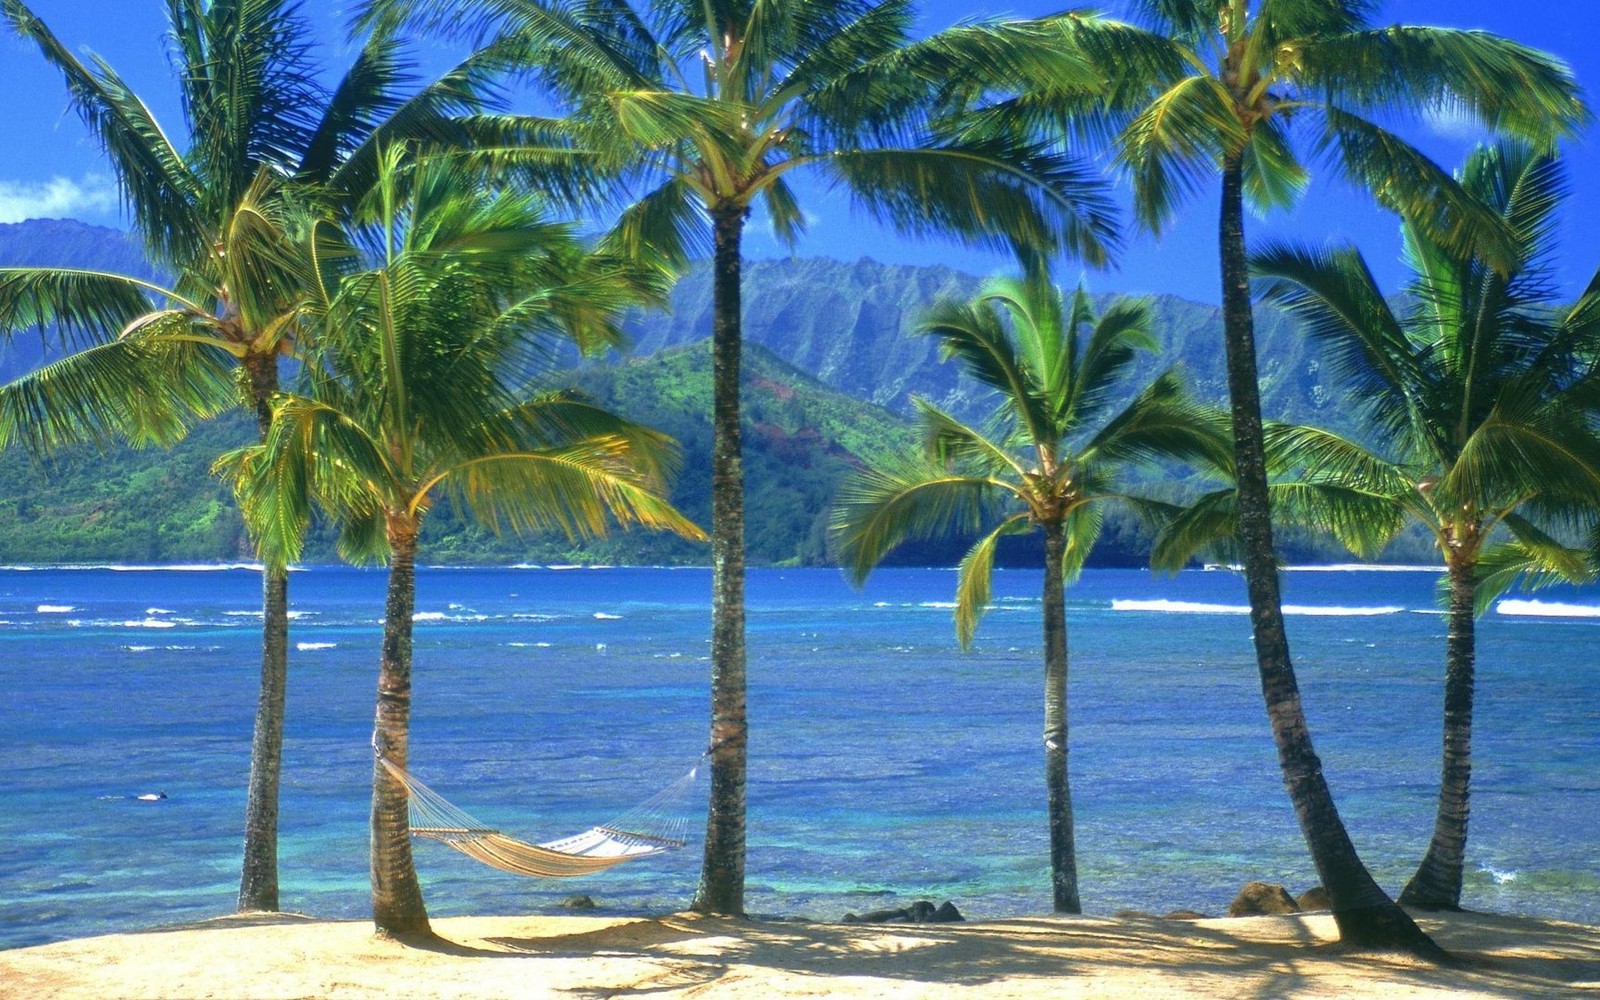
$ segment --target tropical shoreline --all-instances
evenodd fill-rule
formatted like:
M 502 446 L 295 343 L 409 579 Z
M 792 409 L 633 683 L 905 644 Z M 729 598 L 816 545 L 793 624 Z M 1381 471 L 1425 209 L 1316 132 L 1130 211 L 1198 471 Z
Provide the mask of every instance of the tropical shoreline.
M 1342 953 L 1334 944 L 1334 924 L 1327 914 L 1179 921 L 1145 916 L 1020 918 L 968 924 L 854 925 L 712 918 L 682 913 L 652 918 L 593 916 L 458 917 L 435 920 L 436 941 L 411 945 L 377 937 L 368 921 L 322 921 L 296 914 L 242 915 L 180 927 L 73 940 L 0 953 L 0 994 L 86 1000 L 148 996 L 175 998 L 226 996 L 351 998 L 402 995 L 417 998 L 651 995 L 710 997 L 893 997 L 1156 996 L 1392 997 L 1600 995 L 1600 927 L 1478 913 L 1420 915 L 1419 923 L 1459 961 L 1455 967 L 1437 967 L 1398 955 Z

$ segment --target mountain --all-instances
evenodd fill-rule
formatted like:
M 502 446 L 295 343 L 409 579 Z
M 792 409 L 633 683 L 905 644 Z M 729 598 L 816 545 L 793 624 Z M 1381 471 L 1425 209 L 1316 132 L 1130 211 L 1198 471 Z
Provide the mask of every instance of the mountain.
M 208 473 L 215 456 L 250 441 L 254 424 L 238 415 L 204 425 L 171 451 L 72 451 L 40 464 L 15 449 L 0 454 L 0 564 L 209 561 L 246 558 L 251 550 L 227 488 Z M 750 347 L 745 368 L 745 423 L 749 558 L 755 564 L 824 563 L 828 509 L 839 480 L 869 456 L 913 447 L 917 434 L 906 419 L 831 389 L 756 345 Z M 682 444 L 682 470 L 671 498 L 702 526 L 710 523 L 710 356 L 702 342 L 615 365 L 585 369 L 561 380 L 636 420 L 667 431 Z M 706 563 L 707 546 L 651 532 L 624 532 L 581 545 L 556 535 L 527 538 L 498 535 L 467 523 L 445 501 L 429 513 L 421 554 L 426 562 L 455 564 L 596 562 L 660 564 Z M 305 556 L 308 562 L 334 561 L 333 534 L 321 525 L 314 530 Z
M 989 390 L 960 375 L 956 366 L 942 363 L 934 339 L 914 333 L 918 317 L 927 305 L 941 298 L 969 298 L 983 284 L 980 278 L 940 266 L 890 265 L 864 258 L 852 264 L 826 259 L 751 260 L 744 265 L 745 336 L 831 387 L 899 413 L 911 413 L 910 396 L 920 395 L 964 417 L 978 417 L 988 405 Z M 1337 405 L 1338 393 L 1321 380 L 1322 364 L 1315 349 L 1277 309 L 1258 309 L 1257 332 L 1264 412 L 1277 418 L 1348 430 L 1346 408 Z M 1165 295 L 1150 296 L 1156 334 L 1165 351 L 1141 363 L 1135 379 L 1140 385 L 1175 358 L 1183 364 L 1198 395 L 1218 404 L 1226 400 L 1226 374 L 1222 348 L 1222 320 L 1219 308 Z M 637 356 L 707 337 L 711 328 L 710 270 L 701 266 L 683 277 L 675 287 L 668 313 L 634 313 L 623 322 Z M 1102 308 L 1112 295 L 1094 298 Z
M 748 262 L 745 269 L 747 533 L 752 564 L 825 563 L 827 510 L 835 488 L 847 471 L 876 454 L 913 446 L 910 396 L 923 395 L 967 418 L 980 416 L 992 400 L 989 391 L 940 361 L 934 340 L 913 333 L 920 311 L 940 297 L 970 297 L 982 279 L 947 268 L 794 259 Z M 250 551 L 227 491 L 207 473 L 214 456 L 250 439 L 249 423 L 237 418 L 206 426 L 170 453 L 118 450 L 108 455 L 68 454 L 40 466 L 15 451 L 0 455 L 0 563 L 236 559 Z M 624 321 L 634 349 L 624 356 L 576 365 L 567 381 L 634 420 L 661 428 L 682 442 L 684 466 L 672 499 L 703 526 L 709 523 L 710 273 L 701 267 L 680 280 L 667 313 L 635 313 Z M 559 562 L 704 563 L 706 548 L 650 533 L 630 532 L 576 547 L 563 538 L 513 539 L 470 527 L 443 503 L 430 514 L 423 559 L 441 563 Z M 1348 430 L 1347 407 L 1320 381 L 1321 360 L 1281 315 L 1263 309 L 1258 328 L 1265 411 L 1273 416 Z M 135 241 L 123 233 L 66 220 L 0 225 L 0 265 L 46 264 L 152 275 Z M 1138 384 L 1175 359 L 1186 367 L 1199 395 L 1220 402 L 1226 398 L 1218 309 L 1168 296 L 1151 299 L 1163 356 L 1142 362 Z M 1126 518 L 1114 518 L 1095 561 L 1134 563 L 1144 542 L 1142 532 Z M 20 334 L 8 348 L 0 340 L 0 378 L 11 378 L 40 361 L 39 338 Z M 960 554 L 957 545 L 926 545 L 903 550 L 896 561 L 947 564 Z M 333 559 L 331 536 L 319 528 L 307 552 L 311 561 Z M 1295 545 L 1291 558 L 1315 556 L 1319 548 Z M 1027 557 L 1026 545 L 1009 558 Z
M 122 274 L 148 280 L 155 277 L 155 270 L 150 266 L 138 241 L 125 232 L 66 219 L 52 219 L 0 225 L 0 267 L 66 267 Z M 8 341 L 0 337 L 0 382 L 8 381 L 36 367 L 48 357 L 47 343 L 51 337 L 21 334 Z

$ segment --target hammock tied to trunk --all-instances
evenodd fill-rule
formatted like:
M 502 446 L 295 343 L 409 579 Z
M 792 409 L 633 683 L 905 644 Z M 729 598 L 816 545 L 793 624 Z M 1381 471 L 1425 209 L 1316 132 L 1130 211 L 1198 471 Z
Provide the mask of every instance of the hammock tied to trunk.
M 555 878 L 576 877 L 602 871 L 626 861 L 652 856 L 687 845 L 688 818 L 679 807 L 697 776 L 698 765 L 657 794 L 606 823 L 562 839 L 534 844 L 515 839 L 480 821 L 443 798 L 405 770 L 379 754 L 377 759 L 407 790 L 411 832 L 416 837 L 436 840 L 486 865 L 515 875 Z

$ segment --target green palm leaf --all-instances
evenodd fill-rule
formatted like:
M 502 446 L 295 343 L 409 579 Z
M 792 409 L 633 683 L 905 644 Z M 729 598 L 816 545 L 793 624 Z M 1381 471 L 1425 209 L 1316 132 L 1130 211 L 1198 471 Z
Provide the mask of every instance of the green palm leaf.
M 980 528 L 983 506 L 998 485 L 995 481 L 953 474 L 940 467 L 908 458 L 860 471 L 840 486 L 830 527 L 841 563 L 856 582 L 861 582 L 889 551 L 906 541 L 930 539 L 958 532 L 975 532 Z
M 953 613 L 958 642 L 962 649 L 969 649 L 975 636 L 977 625 L 990 604 L 995 554 L 1001 538 L 1026 532 L 1032 529 L 1025 516 L 1015 515 L 1002 521 L 999 525 L 979 539 L 962 558 L 958 570 L 955 608 Z
M 0 388 L 0 449 L 16 443 L 41 456 L 68 446 L 86 444 L 104 448 L 120 438 L 139 446 L 169 445 L 180 439 L 190 426 L 236 404 L 228 357 L 214 350 L 146 330 L 145 335 L 116 340 L 80 351 L 31 372 Z

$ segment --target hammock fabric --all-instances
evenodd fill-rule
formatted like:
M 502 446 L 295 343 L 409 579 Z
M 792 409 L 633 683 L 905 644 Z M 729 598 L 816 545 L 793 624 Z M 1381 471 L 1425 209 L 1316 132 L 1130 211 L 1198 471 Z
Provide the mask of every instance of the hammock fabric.
M 519 876 L 559 878 L 576 877 L 602 871 L 626 861 L 655 855 L 686 845 L 688 820 L 677 808 L 697 775 L 698 766 L 659 793 L 611 821 L 570 837 L 538 844 L 520 841 L 484 824 L 446 800 L 403 769 L 380 755 L 377 759 L 407 790 L 411 831 L 414 836 L 436 840 L 488 866 Z

